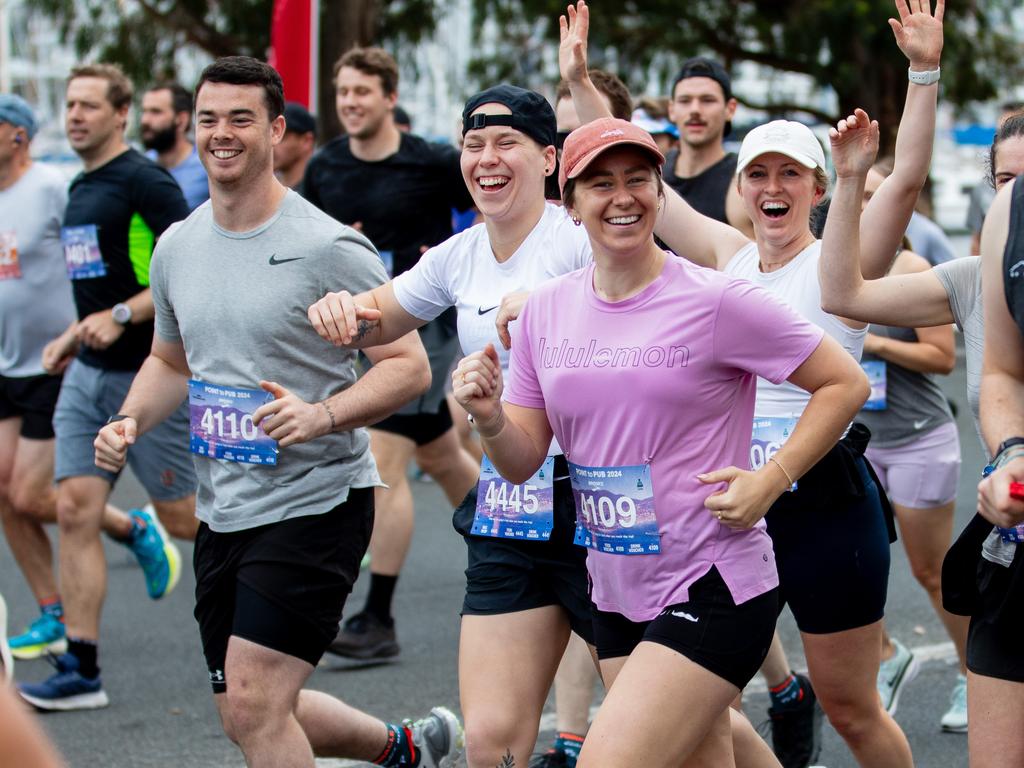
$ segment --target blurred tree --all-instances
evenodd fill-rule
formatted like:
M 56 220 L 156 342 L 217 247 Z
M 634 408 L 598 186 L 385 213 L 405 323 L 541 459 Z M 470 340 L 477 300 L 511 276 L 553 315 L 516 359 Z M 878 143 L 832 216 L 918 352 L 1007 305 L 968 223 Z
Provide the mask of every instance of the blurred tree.
M 33 0 L 35 6 L 54 19 L 64 40 L 72 42 L 79 55 L 120 64 L 139 89 L 159 80 L 175 76 L 175 52 L 190 44 L 212 56 L 251 55 L 265 60 L 270 41 L 270 23 L 274 0 L 117 0 Z M 335 111 L 332 78 L 333 63 L 354 44 L 367 45 L 383 41 L 389 49 L 400 43 L 416 43 L 434 30 L 437 0 L 401 0 L 395 3 L 378 0 L 321 0 L 321 38 L 318 107 L 321 137 L 330 138 L 340 131 Z
M 612 7 L 596 2 L 592 6 L 590 56 L 592 65 L 616 71 L 640 95 L 651 80 L 670 85 L 673 73 L 684 58 L 700 54 L 712 54 L 728 66 L 747 60 L 776 70 L 806 74 L 821 86 L 832 86 L 838 97 L 838 114 L 825 113 L 818 105 L 781 102 L 768 92 L 739 99 L 745 105 L 777 114 L 801 112 L 826 122 L 834 122 L 858 106 L 867 110 L 883 127 L 883 152 L 892 145 L 907 88 L 906 62 L 896 45 L 887 18 L 898 18 L 893 0 L 626 0 Z M 1024 71 L 1024 46 L 1014 37 L 1010 14 L 1019 12 L 1020 0 L 947 0 L 941 98 L 959 106 L 996 97 L 1001 86 L 1018 83 Z M 522 53 L 526 40 L 536 47 L 537 19 L 543 20 L 541 35 L 557 41 L 557 14 L 565 12 L 565 3 L 557 0 L 474 0 L 476 14 L 492 18 L 502 32 L 489 38 L 489 50 L 474 61 L 474 74 L 489 82 L 507 78 L 523 82 Z

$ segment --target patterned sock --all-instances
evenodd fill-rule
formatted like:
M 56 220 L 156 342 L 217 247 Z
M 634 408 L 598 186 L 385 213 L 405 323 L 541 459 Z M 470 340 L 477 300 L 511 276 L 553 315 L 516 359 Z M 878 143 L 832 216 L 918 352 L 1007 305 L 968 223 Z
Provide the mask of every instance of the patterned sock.
M 68 637 L 68 652 L 77 658 L 79 665 L 79 673 L 84 677 L 91 679 L 96 678 L 99 674 L 99 669 L 97 665 L 98 648 L 97 641 Z
M 773 708 L 785 708 L 794 706 L 803 700 L 805 693 L 798 678 L 791 672 L 789 676 L 782 682 L 778 685 L 769 689 L 769 694 L 771 702 Z
M 584 741 L 584 736 L 569 732 L 557 732 L 554 745 L 554 749 L 563 753 L 566 757 L 566 765 L 572 768 L 574 768 Z
M 388 732 L 386 746 L 380 755 L 372 762 L 376 765 L 380 765 L 389 768 L 398 768 L 402 766 L 414 767 L 419 765 L 420 755 L 413 744 L 411 731 L 405 726 L 390 724 L 386 724 Z
M 64 622 L 64 613 L 61 599 L 58 594 L 39 601 L 39 607 L 42 614 L 52 616 L 62 623 Z

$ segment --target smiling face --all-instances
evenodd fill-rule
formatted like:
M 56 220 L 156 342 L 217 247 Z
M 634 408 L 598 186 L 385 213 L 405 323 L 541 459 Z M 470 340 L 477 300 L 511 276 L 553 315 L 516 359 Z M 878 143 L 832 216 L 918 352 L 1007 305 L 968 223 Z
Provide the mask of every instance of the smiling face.
M 722 87 L 716 80 L 708 77 L 689 77 L 682 80 L 676 85 L 672 100 L 669 105 L 669 117 L 679 130 L 681 140 L 695 149 L 722 142 L 725 124 L 733 118 L 737 104 L 734 98 L 726 101 Z
M 121 140 L 127 119 L 128 107 L 116 109 L 108 98 L 109 82 L 101 77 L 83 76 L 72 79 L 67 85 L 66 98 L 66 130 L 68 141 L 75 152 L 84 159 L 101 154 L 112 142 Z
M 497 220 L 516 215 L 535 206 L 538 199 L 543 200 L 545 177 L 552 173 L 555 165 L 555 150 L 553 146 L 543 147 L 525 134 L 509 126 L 488 126 L 468 131 L 465 135 L 461 157 L 462 174 L 476 206 L 486 219 Z M 504 105 L 491 103 L 482 105 L 472 114 L 511 115 L 511 110 Z
M 618 255 L 630 255 L 651 245 L 660 199 L 659 175 L 650 155 L 637 147 L 624 145 L 610 148 L 593 160 L 576 180 L 567 204 L 570 214 L 581 220 L 596 252 Z
M 397 102 L 397 93 L 386 94 L 380 75 L 366 73 L 354 67 L 344 66 L 339 70 L 335 81 L 336 91 L 336 108 L 339 119 L 347 134 L 357 139 L 364 140 L 369 139 L 377 135 L 392 117 L 394 107 Z
M 262 86 L 207 82 L 202 85 L 196 99 L 196 142 L 199 155 L 212 184 L 230 186 L 243 184 L 264 174 L 272 174 L 273 147 L 280 141 L 284 133 L 285 123 L 283 116 L 270 120 Z
M 775 243 L 787 243 L 809 234 L 809 219 L 811 208 L 820 201 L 825 191 L 818 188 L 814 170 L 807 167 L 780 153 L 766 153 L 755 158 L 744 168 L 739 179 L 739 189 L 745 208 L 753 223 L 757 239 Z

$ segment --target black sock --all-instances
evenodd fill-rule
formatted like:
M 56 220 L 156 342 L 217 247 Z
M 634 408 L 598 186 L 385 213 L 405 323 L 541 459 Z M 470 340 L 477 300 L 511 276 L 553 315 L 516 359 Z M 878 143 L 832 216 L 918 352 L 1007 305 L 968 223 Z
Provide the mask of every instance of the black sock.
M 98 676 L 99 670 L 97 663 L 98 646 L 96 641 L 82 639 L 78 638 L 68 637 L 68 653 L 72 654 L 78 660 L 79 666 L 79 673 L 84 677 L 92 679 Z
M 371 573 L 371 579 L 369 591 L 363 611 L 372 614 L 381 621 L 384 625 L 389 627 L 393 625 L 393 620 L 391 614 L 391 604 L 398 576 L 394 576 Z

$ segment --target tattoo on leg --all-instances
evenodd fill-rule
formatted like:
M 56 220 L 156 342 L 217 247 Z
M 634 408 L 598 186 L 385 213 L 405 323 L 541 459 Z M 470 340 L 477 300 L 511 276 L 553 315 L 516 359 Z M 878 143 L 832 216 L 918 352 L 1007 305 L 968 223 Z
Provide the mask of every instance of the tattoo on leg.
M 359 320 L 357 327 L 357 332 L 354 340 L 361 340 L 372 330 L 379 324 L 375 321 Z
M 507 749 L 506 754 L 502 759 L 500 763 L 495 768 L 515 768 L 516 764 L 513 756 L 510 749 Z

